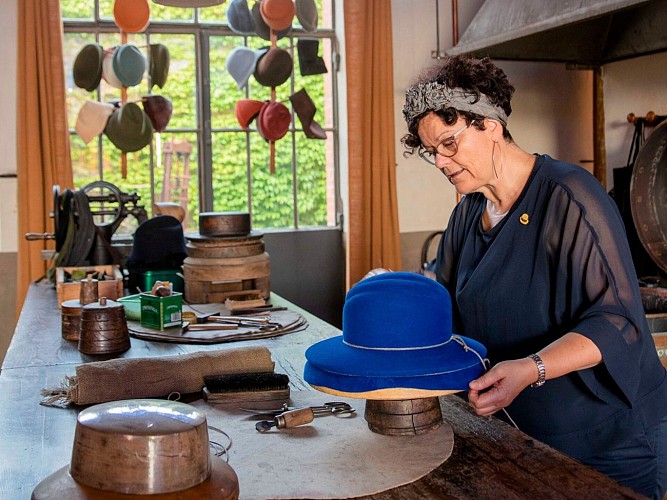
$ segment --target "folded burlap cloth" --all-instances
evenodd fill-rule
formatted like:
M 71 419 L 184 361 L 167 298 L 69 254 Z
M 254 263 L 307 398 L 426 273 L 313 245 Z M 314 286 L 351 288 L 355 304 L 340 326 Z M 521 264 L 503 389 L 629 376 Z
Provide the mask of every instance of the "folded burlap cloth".
M 205 376 L 214 375 L 259 372 L 273 372 L 274 366 L 269 349 L 263 347 L 246 347 L 235 349 L 225 349 L 213 351 L 205 351 L 175 356 L 152 358 L 126 358 L 87 363 L 76 366 L 76 376 L 66 376 L 60 388 L 42 390 L 42 395 L 46 397 L 40 404 L 50 406 L 86 405 L 119 400 L 139 398 L 164 397 L 174 393 L 194 393 L 202 390 Z

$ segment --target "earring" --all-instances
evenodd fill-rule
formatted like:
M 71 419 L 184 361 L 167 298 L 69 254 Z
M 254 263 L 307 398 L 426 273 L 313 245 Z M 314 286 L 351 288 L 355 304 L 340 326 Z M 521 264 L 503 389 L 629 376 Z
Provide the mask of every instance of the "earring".
M 493 142 L 492 153 L 492 168 L 496 179 L 498 179 L 499 178 L 495 163 L 495 148 L 498 143 L 499 142 L 495 141 Z M 502 158 L 501 160 L 501 168 L 502 166 Z

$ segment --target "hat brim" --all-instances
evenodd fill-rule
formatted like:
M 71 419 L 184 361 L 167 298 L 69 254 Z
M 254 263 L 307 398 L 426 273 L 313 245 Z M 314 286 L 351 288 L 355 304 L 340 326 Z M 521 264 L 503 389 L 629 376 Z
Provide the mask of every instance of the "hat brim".
M 231 466 L 213 454 L 211 454 L 211 473 L 208 479 L 197 485 L 187 489 L 168 493 L 161 493 L 158 498 L 166 500 L 173 500 L 187 498 L 238 498 L 239 492 L 238 478 Z M 97 489 L 78 482 L 72 477 L 69 471 L 70 466 L 66 465 L 40 482 L 32 492 L 32 498 L 37 500 L 42 499 L 64 498 L 71 500 L 107 499 L 112 497 L 114 492 Z M 115 494 L 123 498 L 148 498 L 143 494 Z
M 467 350 L 452 337 L 450 341 L 438 347 L 415 349 L 387 350 L 376 350 L 353 347 L 343 342 L 343 336 L 338 336 L 315 343 L 305 351 L 307 361 L 304 373 L 304 380 L 312 386 L 351 394 L 374 393 L 398 388 L 413 390 L 433 391 L 446 393 L 467 390 L 469 382 L 486 372 L 481 360 L 486 356 L 486 348 L 478 342 L 467 337 L 457 336 L 467 345 Z

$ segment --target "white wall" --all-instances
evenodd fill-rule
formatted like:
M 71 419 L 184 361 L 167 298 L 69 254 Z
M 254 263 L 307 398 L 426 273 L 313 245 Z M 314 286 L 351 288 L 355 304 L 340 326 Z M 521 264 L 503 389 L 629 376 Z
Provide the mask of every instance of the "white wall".
M 17 39 L 17 10 L 18 0 L 0 0 L 0 59 L 0 67 L 4 69 L 0 74 L 0 108 L 4 116 L 0 122 L 0 175 L 15 174 L 17 170 L 16 147 L 16 83 Z M 17 245 L 16 178 L 0 177 L 0 252 L 17 252 Z
M 627 114 L 632 113 L 643 118 L 650 110 L 659 115 L 667 115 L 667 52 L 609 64 L 603 68 L 605 100 L 605 126 L 607 157 L 607 185 L 611 186 L 613 182 L 613 168 L 625 166 L 627 162 L 632 136 L 634 130 L 627 120 Z M 647 127 L 646 132 L 647 138 L 652 129 Z

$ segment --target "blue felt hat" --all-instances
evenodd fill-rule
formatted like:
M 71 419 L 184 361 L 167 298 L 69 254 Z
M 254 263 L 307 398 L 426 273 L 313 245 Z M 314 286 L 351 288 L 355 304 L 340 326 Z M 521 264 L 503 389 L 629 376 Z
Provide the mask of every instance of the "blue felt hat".
M 486 347 L 472 339 L 451 334 L 452 314 L 451 301 L 448 291 L 438 282 L 416 273 L 389 272 L 363 279 L 348 292 L 343 310 L 343 335 L 320 341 L 307 349 L 304 379 L 312 386 L 324 392 L 368 399 L 407 399 L 447 394 L 468 389 L 468 383 L 485 372 L 483 359 L 486 355 Z
M 232 0 L 227 9 L 226 13 L 229 26 L 234 32 L 245 35 L 255 35 L 255 26 L 254 21 L 246 0 Z
M 257 63 L 260 57 L 268 51 L 268 48 L 256 50 L 243 46 L 233 48 L 226 60 L 226 68 L 235 81 L 239 90 L 247 86 L 249 77 L 255 71 Z
M 146 68 L 146 60 L 142 52 L 134 45 L 125 44 L 118 47 L 114 52 L 112 62 L 114 72 L 124 86 L 129 87 L 138 85 L 141 81 Z

